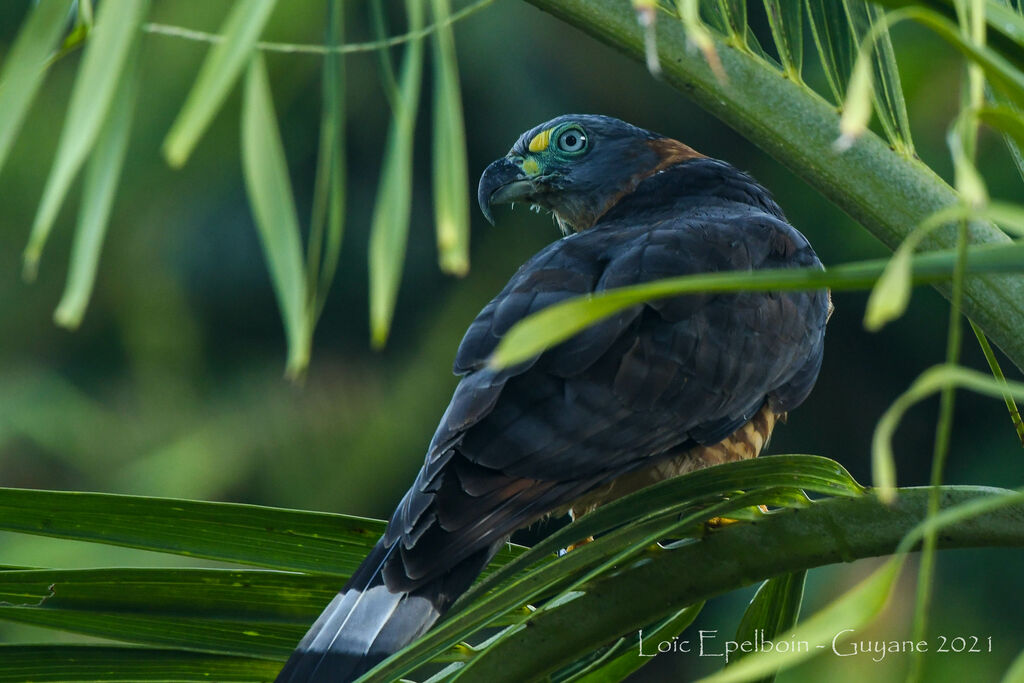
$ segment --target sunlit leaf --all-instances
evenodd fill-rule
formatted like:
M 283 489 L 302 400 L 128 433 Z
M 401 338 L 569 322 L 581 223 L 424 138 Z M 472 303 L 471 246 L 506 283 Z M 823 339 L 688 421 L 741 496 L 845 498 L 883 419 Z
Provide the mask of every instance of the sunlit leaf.
M 773 641 L 780 635 L 787 633 L 795 627 L 799 616 L 803 595 L 806 571 L 799 571 L 770 578 L 759 587 L 743 616 L 737 630 L 734 641 L 739 644 Z M 733 665 L 747 654 L 741 645 L 735 652 L 736 659 L 730 660 L 729 664 Z M 776 679 L 772 673 L 759 679 L 757 683 L 771 683 Z
M 708 273 L 671 278 L 633 286 L 619 288 L 554 304 L 518 322 L 502 339 L 490 360 L 492 367 L 507 367 L 526 360 L 567 339 L 588 326 L 629 307 L 660 298 L 699 292 L 770 291 L 806 290 L 827 287 L 837 290 L 870 288 L 881 274 L 888 261 L 882 260 L 840 265 L 824 271 L 816 269 L 789 269 Z M 994 267 L 1005 272 L 1022 271 L 1024 263 L 1018 259 L 1024 252 L 1024 245 L 1015 244 L 996 247 L 973 247 L 969 249 L 968 272 L 978 272 Z M 938 276 L 948 277 L 952 274 L 956 254 L 952 251 L 937 251 L 915 256 L 912 261 L 915 282 L 927 281 Z
M 994 352 L 985 334 L 974 322 L 969 320 L 971 327 L 974 332 L 994 378 L 1001 383 L 1005 383 L 1006 379 Z M 1011 418 L 1012 423 L 1019 439 L 1024 447 L 1024 423 L 1015 401 L 1011 394 L 1004 392 L 1003 397 Z
M 130 54 L 108 114 L 103 124 L 86 168 L 81 203 L 64 292 L 54 314 L 56 323 L 71 329 L 77 328 L 85 313 L 93 289 L 100 255 L 129 140 L 138 83 L 138 40 Z
M 312 331 L 305 309 L 307 299 L 306 282 L 298 220 L 265 66 L 261 55 L 254 55 L 247 75 L 241 125 L 243 169 L 251 207 L 282 316 L 288 341 L 287 373 L 294 377 L 303 372 L 309 362 Z
M 0 619 L 128 642 L 242 655 L 286 657 L 309 624 L 337 592 L 341 579 L 332 575 L 311 575 L 287 572 L 204 569 L 85 569 L 12 571 L 0 572 Z
M 442 271 L 462 276 L 469 269 L 469 185 L 464 122 L 453 31 L 447 26 L 435 31 L 433 35 L 434 78 L 433 113 L 434 130 L 433 139 L 433 191 L 438 252 Z M 432 0 L 433 16 L 435 24 L 443 22 L 450 14 L 449 0 Z
M 1020 654 L 1016 657 L 1004 676 L 1001 683 L 1024 683 L 1024 650 L 1022 650 Z
M 137 37 L 139 27 L 148 10 L 149 0 L 124 0 L 117 3 L 103 3 L 98 12 L 71 95 L 54 162 L 43 193 L 24 255 L 24 276 L 34 280 L 43 248 L 68 190 L 94 144 L 110 108 L 133 42 Z
M 340 52 L 332 51 L 324 56 L 321 90 L 323 97 L 318 158 L 309 242 L 307 252 L 307 294 L 310 298 L 308 306 L 309 328 L 313 329 L 321 313 L 337 268 L 343 239 L 346 183 L 346 150 L 344 108 L 344 63 Z M 339 46 L 344 34 L 344 8 L 341 0 L 330 0 L 328 7 L 328 46 Z
M 901 316 L 905 312 L 909 302 L 912 286 L 912 248 L 905 242 L 894 253 L 876 284 L 872 289 L 865 309 L 864 326 L 870 331 L 877 331 L 887 323 Z
M 35 3 L 4 60 L 0 78 L 0 169 L 2 169 L 8 153 L 34 97 L 45 76 L 48 57 L 55 47 L 65 26 L 73 0 L 51 0 Z
M 411 213 L 412 191 L 412 158 L 415 122 L 419 99 L 422 67 L 422 40 L 416 39 L 406 44 L 398 95 L 393 108 L 393 116 L 383 159 L 383 164 L 371 228 L 369 251 L 371 341 L 379 349 L 387 340 L 398 292 L 404 260 Z M 408 0 L 406 4 L 410 31 L 417 31 L 423 24 L 423 6 L 418 0 Z
M 219 31 L 224 38 L 211 48 L 181 109 L 163 143 L 163 154 L 172 167 L 181 167 L 187 160 L 198 141 L 249 61 L 255 45 L 276 4 L 276 0 L 236 0 Z

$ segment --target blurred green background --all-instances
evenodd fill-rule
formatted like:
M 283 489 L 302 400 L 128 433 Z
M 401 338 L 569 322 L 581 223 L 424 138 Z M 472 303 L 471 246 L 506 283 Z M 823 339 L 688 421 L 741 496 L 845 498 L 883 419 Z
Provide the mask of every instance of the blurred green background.
M 43 258 L 38 281 L 29 286 L 20 279 L 20 256 L 51 162 L 80 55 L 66 57 L 53 67 L 0 179 L 0 486 L 101 491 L 235 501 L 386 517 L 413 477 L 455 382 L 450 370 L 458 340 L 476 313 L 530 254 L 559 235 L 549 217 L 504 210 L 493 228 L 473 208 L 472 271 L 462 280 L 438 271 L 430 195 L 429 87 L 424 89 L 416 151 L 414 210 L 408 254 L 391 340 L 383 353 L 369 350 L 365 251 L 388 117 L 372 53 L 346 59 L 349 172 L 347 225 L 340 268 L 316 335 L 313 360 L 303 386 L 284 380 L 285 337 L 247 202 L 239 162 L 239 92 L 235 92 L 184 169 L 171 171 L 158 149 L 192 82 L 208 45 L 152 34 L 144 39 L 141 92 L 128 157 L 104 251 L 94 297 L 81 329 L 71 334 L 51 322 L 64 281 L 77 196 L 72 195 Z M 676 138 L 752 173 L 767 186 L 827 264 L 887 255 L 884 247 L 782 166 L 635 64 L 519 0 L 500 0 L 456 25 L 471 177 L 507 150 L 521 131 L 563 112 L 605 113 Z M 943 359 L 948 310 L 945 301 L 931 289 L 918 289 L 908 315 L 874 335 L 860 326 L 866 294 L 837 294 L 820 381 L 808 402 L 776 433 L 770 452 L 818 453 L 841 461 L 861 482 L 870 482 L 869 447 L 875 420 L 921 370 Z M 994 680 L 1024 644 L 1024 593 L 1019 588 L 1024 556 L 1019 550 L 950 551 L 940 555 L 934 635 L 993 637 L 993 653 L 936 656 L 930 671 L 936 680 Z M 919 156 L 949 178 L 944 132 L 957 107 L 960 60 L 927 34 L 902 25 L 893 32 Z M 1024 457 L 1002 403 L 960 392 L 947 482 L 1014 487 L 1024 484 Z M 320 102 L 319 57 L 269 53 L 268 66 L 302 222 L 309 223 Z M 166 563 L 137 552 L 2 534 L 0 564 L 62 566 Z M 937 401 L 914 407 L 896 436 L 900 484 L 927 482 Z M 781 680 L 895 680 L 909 660 L 891 655 L 878 664 L 866 656 L 818 659 L 783 676 Z M 264 39 L 311 43 L 322 41 L 325 11 L 322 1 L 279 3 Z M 151 21 L 216 32 L 230 3 L 180 0 L 153 4 Z M 1021 183 L 998 137 L 984 135 L 980 150 L 983 171 L 994 197 L 1021 198 Z M 806 615 L 875 565 L 867 561 L 810 572 Z M 857 638 L 908 639 L 914 572 L 907 572 L 901 592 L 877 625 Z M 687 679 L 720 666 L 721 659 L 666 654 L 638 674 L 637 680 Z M 696 627 L 731 636 L 750 590 L 723 597 L 704 611 Z M 6 52 L 30 3 L 0 2 L 0 60 Z M 346 42 L 372 39 L 363 2 L 350 2 Z M 33 642 L 58 637 L 38 630 L 0 625 L 0 640 Z M 969 331 L 964 364 L 986 368 Z

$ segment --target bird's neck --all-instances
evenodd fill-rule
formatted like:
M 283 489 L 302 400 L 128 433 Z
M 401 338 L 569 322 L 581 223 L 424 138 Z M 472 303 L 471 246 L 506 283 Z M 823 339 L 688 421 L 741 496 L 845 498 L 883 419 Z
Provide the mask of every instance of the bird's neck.
M 698 212 L 714 212 L 719 206 L 734 211 L 738 208 L 762 212 L 785 220 L 784 214 L 766 189 L 749 176 L 725 162 L 705 157 L 694 157 L 662 168 L 641 179 L 627 192 L 622 195 L 595 221 L 594 226 L 620 220 L 628 220 L 642 215 L 647 222 Z

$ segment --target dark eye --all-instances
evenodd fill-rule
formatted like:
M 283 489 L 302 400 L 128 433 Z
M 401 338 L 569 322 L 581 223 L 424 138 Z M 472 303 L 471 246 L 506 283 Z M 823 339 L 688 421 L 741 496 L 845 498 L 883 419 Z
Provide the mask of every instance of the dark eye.
M 558 147 L 563 151 L 572 153 L 581 151 L 585 149 L 587 144 L 587 138 L 585 133 L 581 130 L 577 128 L 571 128 L 561 133 L 557 141 Z

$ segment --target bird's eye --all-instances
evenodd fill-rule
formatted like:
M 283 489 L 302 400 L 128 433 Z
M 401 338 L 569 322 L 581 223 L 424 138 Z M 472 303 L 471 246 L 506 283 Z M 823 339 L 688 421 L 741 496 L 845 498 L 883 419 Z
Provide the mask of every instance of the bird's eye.
M 571 153 L 577 153 L 582 151 L 586 148 L 587 140 L 586 134 L 580 129 L 576 128 L 570 128 L 560 134 L 557 143 L 560 150 Z

